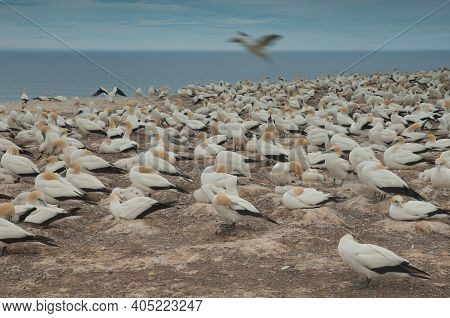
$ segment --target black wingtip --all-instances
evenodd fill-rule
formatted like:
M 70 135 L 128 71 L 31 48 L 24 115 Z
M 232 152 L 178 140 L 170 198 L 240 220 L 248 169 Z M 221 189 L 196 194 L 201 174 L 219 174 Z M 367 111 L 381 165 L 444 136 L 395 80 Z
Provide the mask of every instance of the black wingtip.
M 279 225 L 279 223 L 278 223 L 274 220 L 270 218 L 267 216 L 263 216 L 264 219 L 272 223 Z
M 179 187 L 175 187 L 175 190 L 181 193 L 189 194 L 189 192 L 188 191 L 184 189 Z
M 44 236 L 40 235 L 35 235 L 31 237 L 30 236 L 30 241 L 36 241 L 46 245 L 56 247 L 60 247 L 56 244 L 55 240 L 49 237 Z
M 422 279 L 431 279 L 431 275 L 426 272 L 414 267 L 408 263 L 405 262 L 400 265 L 409 273 L 410 276 Z

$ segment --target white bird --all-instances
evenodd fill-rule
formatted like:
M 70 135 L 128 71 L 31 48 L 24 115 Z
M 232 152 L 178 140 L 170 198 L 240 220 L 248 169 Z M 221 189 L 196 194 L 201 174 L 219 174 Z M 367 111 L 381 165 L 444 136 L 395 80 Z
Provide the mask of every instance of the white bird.
M 9 218 L 14 216 L 15 212 L 15 207 L 10 203 L 0 203 L 0 248 L 1 246 L 0 255 L 5 254 L 8 246 L 11 244 L 20 243 L 33 243 L 57 247 L 55 241 L 51 238 L 40 235 L 35 235 L 24 230 L 16 225 L 5 219 L 5 218 Z
M 288 156 L 289 152 L 279 144 L 275 142 L 275 134 L 271 131 L 266 131 L 258 142 L 256 147 L 257 151 L 262 157 L 267 159 L 272 160 L 283 162 L 289 162 Z
M 50 156 L 46 159 L 47 163 L 45 170 L 47 172 L 51 172 L 55 173 L 62 174 L 67 170 L 67 165 L 65 161 L 63 160 L 59 160 L 59 158 L 57 156 L 53 155 L 51 156 Z
M 113 190 L 119 197 L 121 201 L 126 201 L 133 198 L 138 197 L 144 197 L 145 195 L 145 193 L 136 187 L 130 186 L 131 187 L 123 188 L 114 188 Z
M 405 143 L 405 140 L 403 136 L 398 136 L 394 142 L 398 142 L 399 147 L 402 149 L 410 151 L 415 154 L 422 154 L 426 153 L 430 151 L 430 147 L 417 143 Z
M 398 195 L 391 197 L 391 202 L 389 212 L 390 217 L 396 220 L 402 220 L 406 221 L 423 219 L 434 218 L 444 218 L 450 216 L 450 210 L 445 210 L 438 207 L 430 203 L 421 201 L 409 201 L 403 204 L 403 197 Z
M 29 99 L 28 94 L 27 96 L 26 88 L 23 88 L 22 93 L 20 99 L 21 97 L 21 101 L 23 105 L 24 104 L 28 103 Z
M 222 151 L 217 154 L 215 161 L 215 164 L 222 164 L 226 165 L 227 169 L 230 168 L 230 173 L 235 174 L 240 174 L 249 177 L 251 176 L 250 165 L 249 167 L 249 162 L 257 161 L 235 152 L 229 151 Z
M 325 158 L 325 166 L 330 174 L 334 179 L 338 178 L 343 180 L 353 171 L 352 167 L 347 160 L 340 158 L 342 154 L 342 149 L 338 146 L 332 146 L 328 152 L 332 152 Z
M 238 36 L 227 41 L 237 43 L 244 47 L 250 52 L 254 54 L 268 62 L 272 62 L 271 58 L 268 55 L 266 51 L 266 47 L 272 44 L 277 40 L 281 39 L 282 37 L 281 35 L 273 34 L 262 36 L 257 39 L 252 39 L 249 35 L 242 32 L 238 32 Z
M 450 189 L 450 168 L 446 167 L 445 162 L 445 161 L 438 157 L 435 161 L 436 165 L 431 175 L 431 183 L 435 188 L 442 189 Z
M 380 163 L 369 161 L 364 161 L 358 165 L 358 170 L 361 172 L 358 175 L 362 183 L 374 191 L 384 194 L 386 193 L 396 195 L 403 195 L 414 198 L 418 200 L 424 200 L 424 198 L 418 193 L 409 187 L 404 180 L 392 172 L 388 170 Z
M 358 166 L 360 162 L 368 161 L 379 162 L 379 161 L 375 156 L 374 152 L 368 147 L 356 147 L 350 152 L 349 157 L 349 161 L 354 171 L 357 171 Z
M 177 176 L 189 181 L 193 182 L 192 178 L 185 174 L 180 171 L 169 162 L 169 154 L 163 150 L 161 151 L 152 151 L 150 150 L 146 152 L 139 155 L 139 164 L 150 167 L 162 174 L 172 176 Z
M 274 220 L 262 214 L 249 202 L 243 199 L 238 196 L 229 195 L 224 192 L 220 192 L 213 198 L 213 206 L 219 215 L 227 220 L 231 221 L 231 224 L 222 224 L 221 229 L 229 231 L 235 228 L 236 222 L 242 221 L 259 220 L 266 220 L 272 223 L 278 224 Z
M 20 151 L 17 147 L 12 147 L 7 149 L 6 153 L 3 154 L 0 161 L 2 166 L 9 172 L 17 176 L 22 177 L 32 177 L 36 176 L 40 173 L 38 168 L 29 158 L 23 157 L 19 155 Z
M 155 169 L 145 166 L 134 166 L 130 171 L 129 177 L 131 181 L 133 186 L 147 193 L 153 193 L 157 191 L 162 191 L 166 190 L 169 191 L 173 191 L 183 193 L 188 193 L 187 191 L 173 184 L 165 178 L 158 174 Z
M 450 149 L 450 139 L 441 139 L 437 140 L 435 135 L 433 134 L 428 134 L 427 137 L 428 141 L 426 142 L 425 147 L 431 148 L 435 150 L 443 151 L 448 150 Z
M 288 191 L 284 193 L 282 200 L 284 205 L 289 209 L 297 209 L 316 208 L 330 202 L 340 202 L 345 199 L 337 196 L 333 196 L 330 194 L 319 191 L 313 188 L 294 187 Z
M 216 144 L 211 144 L 207 142 L 207 136 L 205 132 L 201 132 L 198 134 L 199 142 L 199 143 L 194 150 L 194 155 L 195 159 L 202 159 L 215 158 L 216 155 L 221 152 L 226 150 L 223 146 Z
M 425 133 L 421 132 L 417 132 L 416 130 L 421 127 L 421 124 L 417 122 L 407 127 L 401 135 L 407 139 L 408 141 L 413 142 L 419 141 L 424 139 L 428 136 Z
M 363 283 L 363 287 L 367 287 L 372 279 L 378 277 L 391 275 L 403 277 L 414 277 L 424 279 L 428 279 L 432 278 L 429 274 L 410 265 L 409 261 L 404 259 L 392 252 L 382 247 L 370 244 L 359 244 L 350 234 L 346 234 L 339 240 L 338 250 L 339 254 L 344 262 L 354 270 L 360 274 L 364 275 L 365 279 Z
M 126 171 L 112 165 L 102 158 L 93 154 L 91 151 L 84 149 L 78 149 L 80 150 L 75 150 L 70 153 L 69 159 L 64 161 L 69 164 L 75 161 L 79 161 L 84 169 L 91 173 L 107 173 L 122 174 Z
M 150 214 L 163 209 L 167 209 L 172 207 L 174 205 L 171 203 L 165 203 L 159 202 L 151 198 L 143 196 L 141 197 L 135 197 L 125 201 L 126 202 L 121 202 L 120 196 L 114 189 L 110 195 L 110 201 L 109 208 L 114 217 L 119 218 L 132 220 L 133 219 L 140 219 L 144 218 Z
M 236 176 L 227 173 L 227 166 L 224 164 L 216 164 L 215 166 L 206 168 L 202 173 L 200 180 L 202 185 L 211 184 L 215 186 L 220 188 L 230 194 L 234 195 L 238 195 L 237 185 L 238 179 Z M 215 169 L 211 171 L 211 168 Z
M 56 203 L 73 200 L 80 200 L 92 204 L 96 204 L 89 200 L 86 195 L 82 193 L 79 189 L 74 186 L 58 174 L 50 172 L 45 172 L 38 175 L 35 179 L 35 186 L 36 190 L 42 192 L 45 196 L 46 201 L 50 203 Z
M 292 173 L 296 176 L 300 177 L 304 171 L 302 166 L 299 161 L 291 161 L 289 162 L 279 162 L 273 166 L 269 175 L 270 180 L 277 186 L 291 185 L 293 181 L 293 177 Z
M 71 167 L 67 170 L 66 175 L 66 180 L 83 192 L 96 192 L 109 193 L 109 191 L 101 181 L 94 176 L 87 173 L 82 172 L 82 166 L 79 161 L 75 161 L 71 163 Z
M 309 143 L 307 139 L 303 138 L 299 138 L 294 141 L 294 147 L 290 149 L 289 156 L 289 161 L 293 161 L 295 160 L 299 161 L 302 166 L 307 171 L 310 167 L 310 160 L 307 152 L 308 151 L 304 148 L 307 147 Z
M 76 212 L 82 208 L 78 207 L 72 208 L 67 211 L 54 205 L 48 205 L 45 201 L 45 196 L 39 191 L 33 191 L 28 196 L 26 204 L 22 205 L 15 205 L 16 215 L 12 219 L 13 222 L 33 223 L 45 226 L 58 224 L 63 221 L 79 218 L 80 216 L 76 215 Z
M 80 117 L 76 117 L 75 120 L 76 125 L 80 131 L 87 135 L 92 134 L 97 134 L 105 136 L 108 134 L 104 131 L 104 123 L 100 121 L 94 121 L 86 118 Z
M 384 152 L 383 156 L 385 165 L 389 168 L 394 169 L 410 169 L 414 166 L 418 164 L 426 163 L 430 163 L 430 159 L 424 158 L 406 149 L 402 148 L 400 144 L 397 144 L 390 147 Z

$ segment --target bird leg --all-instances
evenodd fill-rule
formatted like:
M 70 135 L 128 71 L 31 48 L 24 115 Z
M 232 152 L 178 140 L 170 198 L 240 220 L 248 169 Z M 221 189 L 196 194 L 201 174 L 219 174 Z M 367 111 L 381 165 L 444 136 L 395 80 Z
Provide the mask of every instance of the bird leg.
M 354 286 L 359 289 L 363 289 L 368 287 L 371 281 L 371 279 L 365 276 L 363 280 L 361 281 L 357 281 L 353 283 Z
M 229 224 L 228 223 L 224 223 L 220 225 L 220 229 L 224 232 L 228 232 L 233 230 L 235 227 L 236 226 L 236 222 L 233 222 Z
M 235 228 L 236 222 L 233 222 L 229 224 L 227 223 L 225 223 L 221 224 L 221 228 L 227 230 L 233 230 Z
M 6 246 L 5 246 L 1 248 L 0 251 L 0 256 L 6 254 L 7 248 Z
M 369 202 L 376 203 L 377 203 L 384 200 L 386 197 L 386 195 L 378 192 L 375 192 L 373 197 L 369 201 Z

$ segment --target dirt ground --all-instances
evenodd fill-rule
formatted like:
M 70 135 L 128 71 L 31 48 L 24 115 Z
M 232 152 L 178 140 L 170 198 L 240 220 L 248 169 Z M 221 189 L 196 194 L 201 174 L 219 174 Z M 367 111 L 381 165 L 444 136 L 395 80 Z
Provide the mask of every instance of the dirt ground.
M 50 236 L 58 242 L 59 248 L 35 246 L 11 246 L 6 255 L 0 257 L 1 276 L 0 293 L 1 297 L 446 297 L 450 296 L 449 280 L 450 262 L 450 220 L 404 222 L 391 220 L 388 215 L 388 201 L 373 203 L 368 199 L 373 195 L 359 183 L 356 177 L 337 187 L 329 181 L 317 184 L 305 184 L 326 192 L 330 192 L 348 197 L 347 201 L 309 210 L 288 210 L 281 204 L 281 196 L 273 193 L 274 188 L 267 177 L 271 167 L 252 163 L 252 179 L 239 186 L 240 195 L 252 203 L 262 212 L 276 220 L 279 224 L 253 222 L 241 224 L 230 234 L 215 234 L 222 221 L 210 205 L 196 203 L 191 195 L 168 192 L 155 194 L 153 198 L 163 201 L 179 201 L 178 207 L 157 212 L 142 220 L 114 220 L 108 210 L 109 200 L 105 195 L 93 194 L 89 196 L 99 201 L 99 206 L 85 205 L 81 211 L 82 218 L 66 222 L 53 227 L 24 227 L 34 233 Z M 359 242 L 376 244 L 387 248 L 407 259 L 415 266 L 431 274 L 432 280 L 384 278 L 374 281 L 367 289 L 356 289 L 352 283 L 361 278 L 341 261 L 337 251 L 339 238 L 350 231 L 355 234 Z M 434 190 L 430 183 L 417 180 L 420 170 L 394 171 L 431 202 L 443 208 L 450 208 L 449 192 Z M 212 161 L 184 161 L 176 165 L 195 180 L 191 183 L 179 178 L 169 178 L 175 183 L 192 192 L 200 187 L 200 173 Z M 129 186 L 130 182 L 127 175 L 99 175 L 108 188 Z M 33 179 L 18 184 L 0 185 L 0 192 L 15 195 L 33 187 Z M 46 108 L 72 109 L 70 100 L 65 107 L 57 103 L 47 103 Z M 124 155 L 100 155 L 112 163 Z M 94 149 L 99 140 L 91 138 L 84 143 Z

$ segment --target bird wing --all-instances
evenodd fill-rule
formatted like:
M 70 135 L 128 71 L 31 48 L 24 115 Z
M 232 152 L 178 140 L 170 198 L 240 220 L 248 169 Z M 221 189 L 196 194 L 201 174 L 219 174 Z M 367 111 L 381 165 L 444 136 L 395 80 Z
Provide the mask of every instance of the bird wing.
M 435 211 L 439 209 L 438 208 L 432 204 L 427 202 L 417 201 L 410 201 L 404 204 L 403 205 L 404 209 L 406 209 L 408 214 L 410 214 L 416 216 L 423 216 L 427 214 Z
M 419 161 L 423 158 L 409 151 L 410 150 L 398 149 L 393 156 L 394 161 L 395 161 L 400 164 L 404 164 L 413 163 Z
M 247 37 L 250 35 L 244 32 L 238 31 L 237 31 L 237 33 L 238 35 Z
M 66 183 L 59 180 L 49 180 L 45 182 L 45 183 L 42 187 L 44 191 L 45 194 L 47 194 L 52 197 L 61 197 L 78 196 L 82 196 L 82 194 L 78 191 L 79 190 L 69 183 Z
M 0 240 L 4 239 L 19 238 L 25 237 L 31 234 L 19 227 L 5 219 L 1 218 L 0 219 Z
M 231 200 L 231 204 L 230 206 L 231 208 L 239 213 L 247 211 L 259 214 L 261 213 L 249 202 L 237 196 L 229 196 Z
M 77 159 L 81 162 L 81 163 L 83 167 L 89 170 L 91 170 L 106 167 L 110 167 L 111 165 L 103 159 L 97 156 L 93 155 L 88 155 L 90 156 L 83 156 Z
M 100 96 L 98 95 L 104 94 L 108 95 L 108 92 L 102 87 L 100 87 L 93 95 L 92 93 L 93 98 L 95 96 Z
M 407 187 L 406 183 L 399 177 L 390 171 L 388 170 L 379 170 L 375 173 L 371 174 L 370 178 L 375 185 L 379 188 L 392 187 Z
M 359 244 L 359 249 L 358 249 L 356 258 L 360 264 L 370 269 L 378 268 L 388 266 L 394 266 L 398 265 L 403 262 L 407 261 L 394 253 L 382 247 L 370 244 Z
M 66 214 L 68 213 L 64 210 L 59 208 L 50 207 L 46 207 L 40 206 L 37 210 L 31 213 L 24 221 L 24 222 L 31 223 L 40 224 L 56 216 L 57 215 L 62 213 Z
M 98 179 L 96 177 L 86 173 L 79 173 L 81 174 L 76 174 L 72 176 L 70 176 L 70 180 L 69 182 L 73 183 L 75 186 L 81 189 L 104 189 L 105 187 L 103 183 Z
M 303 194 L 298 197 L 303 202 L 308 205 L 312 205 L 313 206 L 319 204 L 324 201 L 326 200 L 331 196 L 328 194 L 326 194 L 322 192 L 312 188 L 305 188 Z
M 139 173 L 139 177 L 145 182 L 145 185 L 151 188 L 155 187 L 156 188 L 163 188 L 173 186 L 173 184 L 165 178 L 159 175 L 153 173 L 149 174 Z
M 272 45 L 275 41 L 281 39 L 282 37 L 281 35 L 273 34 L 269 35 L 266 35 L 261 37 L 257 39 L 257 43 L 262 46 Z
M 142 213 L 154 205 L 157 201 L 153 199 L 146 197 L 135 197 L 123 203 L 123 208 L 120 213 L 120 217 L 123 218 L 130 219 L 134 219 Z
M 116 94 L 121 96 L 126 97 L 126 95 L 123 91 L 118 88 L 117 87 Z
M 12 162 L 8 163 L 8 166 L 12 167 L 15 173 L 35 173 L 33 172 L 39 173 L 39 170 L 33 162 L 27 158 L 19 156 L 14 156 L 14 158 Z

